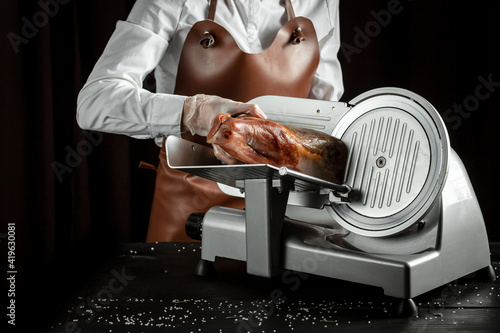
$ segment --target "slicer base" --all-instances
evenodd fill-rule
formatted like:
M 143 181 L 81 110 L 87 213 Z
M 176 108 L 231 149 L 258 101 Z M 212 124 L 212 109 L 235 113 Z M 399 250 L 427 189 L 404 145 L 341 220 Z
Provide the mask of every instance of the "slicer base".
M 318 232 L 318 227 L 311 224 L 284 221 L 281 239 L 281 260 L 271 262 L 279 268 L 345 280 L 383 288 L 385 295 L 407 300 L 462 277 L 480 270 L 488 274 L 490 263 L 489 246 L 483 219 L 480 208 L 464 167 L 457 155 L 453 152 L 450 158 L 450 173 L 439 200 L 440 217 L 436 228 L 437 240 L 435 247 L 418 253 L 410 254 L 374 254 L 340 246 L 319 246 L 314 237 L 324 242 L 324 235 Z M 212 261 L 218 256 L 233 259 L 247 261 L 246 212 L 228 208 L 214 207 L 205 216 L 203 223 L 202 259 Z

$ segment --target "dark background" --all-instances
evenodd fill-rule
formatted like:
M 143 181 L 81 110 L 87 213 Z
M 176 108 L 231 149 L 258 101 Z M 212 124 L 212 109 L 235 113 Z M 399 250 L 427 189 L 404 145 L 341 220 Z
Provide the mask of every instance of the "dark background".
M 134 0 L 60 0 L 60 5 L 51 7 L 49 17 L 39 13 L 43 10 L 38 1 L 5 0 L 0 3 L 1 87 L 1 157 L 0 228 L 2 281 L 5 273 L 7 223 L 16 223 L 16 283 L 17 323 L 44 325 L 70 290 L 78 288 L 118 242 L 143 242 L 145 237 L 155 172 L 137 168 L 140 161 L 156 163 L 157 148 L 152 141 L 142 141 L 120 136 L 80 131 L 75 121 L 76 97 L 113 31 L 117 20 L 126 19 Z M 493 1 L 468 2 L 419 0 L 340 1 L 342 46 L 339 56 L 343 66 L 345 89 L 344 102 L 370 89 L 386 86 L 402 87 L 414 91 L 429 100 L 446 119 L 452 147 L 456 150 L 466 166 L 483 211 L 490 241 L 500 241 L 500 228 L 497 222 L 496 190 L 499 186 L 495 159 L 498 154 L 498 108 L 500 104 L 500 87 L 491 87 L 490 95 L 480 100 L 476 98 L 476 88 L 481 85 L 480 77 L 500 84 L 500 31 L 498 23 L 499 6 Z M 24 38 L 16 51 L 9 38 L 10 33 Z M 461 116 L 452 110 L 461 105 L 465 111 Z M 39 24 L 29 31 L 25 22 Z M 387 16 L 388 7 L 394 12 Z

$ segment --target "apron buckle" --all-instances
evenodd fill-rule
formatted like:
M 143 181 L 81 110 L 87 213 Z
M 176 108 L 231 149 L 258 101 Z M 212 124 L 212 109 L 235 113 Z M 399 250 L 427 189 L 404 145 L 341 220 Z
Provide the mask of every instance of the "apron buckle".
M 297 45 L 301 42 L 305 40 L 305 36 L 303 33 L 301 28 L 299 27 L 295 29 L 292 35 L 292 43 L 293 45 Z
M 204 31 L 204 36 L 200 41 L 200 45 L 204 48 L 208 48 L 212 46 L 214 44 L 215 40 L 212 34 L 210 34 L 207 30 L 205 33 Z

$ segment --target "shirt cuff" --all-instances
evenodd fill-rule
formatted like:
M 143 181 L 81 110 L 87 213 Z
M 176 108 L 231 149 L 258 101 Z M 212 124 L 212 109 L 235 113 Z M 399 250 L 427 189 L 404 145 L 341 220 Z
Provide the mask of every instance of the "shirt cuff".
M 152 105 L 152 112 L 150 124 L 151 124 L 151 131 L 152 137 L 164 137 L 170 135 L 181 136 L 181 122 L 184 103 L 186 96 L 157 93 L 154 98 Z

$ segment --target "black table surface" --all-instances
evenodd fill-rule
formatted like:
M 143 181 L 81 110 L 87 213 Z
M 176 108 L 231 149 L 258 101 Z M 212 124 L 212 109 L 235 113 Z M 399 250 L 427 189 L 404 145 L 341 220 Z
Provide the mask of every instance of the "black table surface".
M 193 273 L 201 254 L 200 243 L 187 243 L 121 244 L 113 258 L 89 276 L 85 284 L 66 298 L 47 327 L 47 332 L 330 332 L 334 331 L 405 332 L 451 331 L 458 332 L 497 332 L 500 321 L 500 281 L 490 282 L 478 281 L 473 274 L 414 298 L 419 316 L 407 318 L 398 317 L 394 313 L 395 299 L 384 296 L 382 289 L 339 280 L 287 271 L 272 279 L 248 275 L 244 262 L 218 258 L 215 263 L 216 274 L 211 277 L 200 278 Z M 490 245 L 492 255 L 492 264 L 497 276 L 500 269 L 500 243 L 494 243 Z

